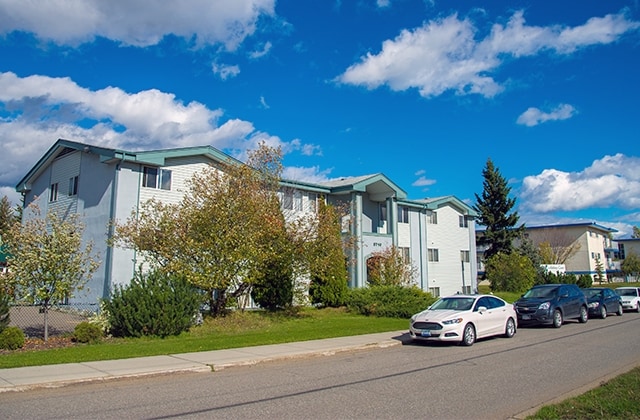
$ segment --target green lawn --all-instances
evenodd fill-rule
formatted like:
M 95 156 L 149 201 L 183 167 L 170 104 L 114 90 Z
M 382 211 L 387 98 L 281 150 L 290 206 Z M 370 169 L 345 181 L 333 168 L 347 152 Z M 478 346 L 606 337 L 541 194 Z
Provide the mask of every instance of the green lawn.
M 222 319 L 205 318 L 204 324 L 178 336 L 165 338 L 115 339 L 105 339 L 102 343 L 36 351 L 17 351 L 0 356 L 0 368 L 5 368 L 128 358 L 213 350 L 300 341 L 390 331 L 408 330 L 408 319 L 368 317 L 352 314 L 343 309 L 316 309 L 308 308 L 294 315 L 272 314 L 259 311 L 236 312 Z
M 558 404 L 543 407 L 534 415 L 527 417 L 527 419 L 640 419 L 640 366 L 627 373 L 622 375 L 598 387 L 579 396 L 564 401 Z

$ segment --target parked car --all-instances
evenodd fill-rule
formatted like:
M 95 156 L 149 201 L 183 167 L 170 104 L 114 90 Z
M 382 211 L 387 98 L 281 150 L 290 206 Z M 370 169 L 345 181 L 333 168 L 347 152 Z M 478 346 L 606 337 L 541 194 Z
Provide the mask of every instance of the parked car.
M 560 328 L 566 319 L 576 318 L 582 323 L 586 323 L 588 319 L 588 308 L 586 298 L 584 294 L 576 284 L 547 284 L 543 285 L 536 285 L 529 290 L 518 300 L 514 304 L 517 315 L 518 325 L 537 324 L 549 324 L 556 328 Z
M 623 310 L 634 310 L 640 313 L 640 288 L 636 287 L 619 287 L 615 289 L 616 294 L 621 295 Z
M 501 334 L 509 339 L 516 334 L 516 314 L 511 304 L 495 296 L 489 295 L 454 295 L 439 299 L 426 310 L 412 316 L 410 322 L 410 334 L 413 340 L 420 340 L 450 342 L 457 342 L 462 345 L 469 346 L 473 345 L 477 339 Z
M 622 298 L 610 288 L 595 287 L 593 288 L 588 288 L 582 289 L 587 299 L 589 316 L 597 316 L 603 319 L 606 318 L 608 313 L 615 313 L 619 316 L 623 315 Z

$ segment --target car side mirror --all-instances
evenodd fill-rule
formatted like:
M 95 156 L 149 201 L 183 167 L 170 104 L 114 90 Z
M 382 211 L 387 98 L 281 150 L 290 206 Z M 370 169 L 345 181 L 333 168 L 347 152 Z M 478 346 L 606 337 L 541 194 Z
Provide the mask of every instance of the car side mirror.
M 478 307 L 478 311 L 479 313 L 483 313 L 487 311 L 487 307 L 483 306 L 479 306 L 481 307 Z

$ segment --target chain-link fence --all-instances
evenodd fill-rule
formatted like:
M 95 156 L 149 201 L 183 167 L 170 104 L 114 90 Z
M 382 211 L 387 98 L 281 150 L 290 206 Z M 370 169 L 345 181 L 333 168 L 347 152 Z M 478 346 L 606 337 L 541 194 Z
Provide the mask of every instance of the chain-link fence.
M 98 309 L 98 305 L 83 304 L 81 305 L 55 305 L 50 308 L 48 312 L 48 332 L 49 336 L 56 336 L 72 334 L 77 324 L 83 321 L 87 321 L 91 315 L 95 314 Z M 20 328 L 24 333 L 26 337 L 37 338 L 44 338 L 44 315 L 42 306 L 24 305 L 11 305 L 9 316 L 10 320 L 9 325 Z

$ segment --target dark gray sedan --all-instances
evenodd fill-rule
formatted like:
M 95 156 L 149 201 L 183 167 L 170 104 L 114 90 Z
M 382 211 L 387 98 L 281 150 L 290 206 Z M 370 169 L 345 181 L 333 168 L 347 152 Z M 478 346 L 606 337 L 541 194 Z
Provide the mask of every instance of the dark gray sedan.
M 622 298 L 610 288 L 603 288 L 593 287 L 582 289 L 588 302 L 588 308 L 589 316 L 596 316 L 603 319 L 606 318 L 608 313 L 615 313 L 619 316 L 623 315 Z

